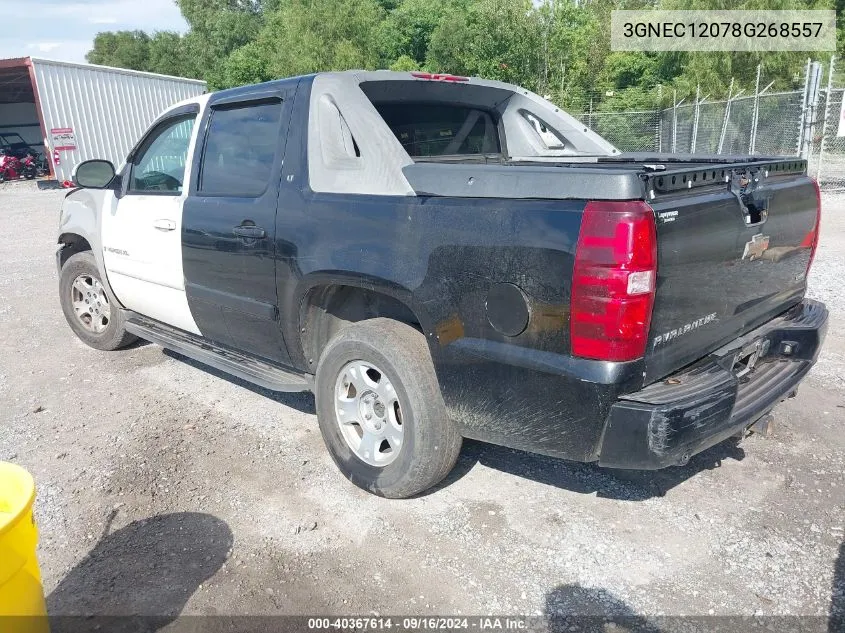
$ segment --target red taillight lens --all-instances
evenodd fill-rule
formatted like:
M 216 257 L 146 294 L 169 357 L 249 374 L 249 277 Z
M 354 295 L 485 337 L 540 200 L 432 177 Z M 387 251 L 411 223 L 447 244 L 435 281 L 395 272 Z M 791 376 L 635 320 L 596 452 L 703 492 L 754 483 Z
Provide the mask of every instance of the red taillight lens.
M 613 361 L 633 360 L 644 355 L 654 300 L 657 266 L 657 241 L 653 210 L 643 201 L 589 201 L 585 207 L 576 250 L 571 295 L 570 329 L 572 353 L 580 357 Z
M 816 252 L 819 240 L 821 216 L 821 195 L 819 186 L 817 180 L 812 180 L 815 191 L 816 199 L 816 215 L 815 224 L 813 228 L 802 241 L 801 246 L 811 248 L 810 257 L 807 265 L 806 274 L 809 274 Z

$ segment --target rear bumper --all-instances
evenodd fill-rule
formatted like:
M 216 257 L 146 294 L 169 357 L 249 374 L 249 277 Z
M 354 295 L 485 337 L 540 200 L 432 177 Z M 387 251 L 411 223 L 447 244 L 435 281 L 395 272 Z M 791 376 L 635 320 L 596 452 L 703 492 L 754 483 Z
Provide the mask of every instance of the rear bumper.
M 774 406 L 794 393 L 798 385 L 816 361 L 828 327 L 828 312 L 823 303 L 805 300 L 784 314 L 734 341 L 692 366 L 640 391 L 623 396 L 611 406 L 600 448 L 598 461 L 601 466 L 632 469 L 656 469 L 684 463 L 692 456 L 744 429 L 769 412 Z M 752 369 L 740 378 L 735 373 L 736 359 L 750 349 L 760 350 Z

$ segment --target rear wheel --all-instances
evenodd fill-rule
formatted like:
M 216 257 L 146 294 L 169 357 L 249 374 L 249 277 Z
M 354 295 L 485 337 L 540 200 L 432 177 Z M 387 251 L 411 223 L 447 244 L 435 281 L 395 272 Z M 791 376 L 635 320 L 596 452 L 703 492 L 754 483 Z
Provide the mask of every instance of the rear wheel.
M 462 438 L 449 418 L 439 388 L 430 354 L 424 336 L 412 327 L 396 321 L 378 318 L 345 327 L 325 348 L 318 364 L 315 389 L 318 420 L 322 435 L 331 455 L 343 474 L 357 486 L 381 496 L 402 499 L 417 494 L 441 481 L 453 467 L 459 454 Z
M 102 282 L 93 254 L 89 250 L 71 256 L 63 265 L 60 278 L 60 299 L 63 312 L 68 323 L 73 331 L 83 342 L 96 349 L 109 351 L 119 349 L 133 343 L 137 338 L 125 330 L 122 312 Z

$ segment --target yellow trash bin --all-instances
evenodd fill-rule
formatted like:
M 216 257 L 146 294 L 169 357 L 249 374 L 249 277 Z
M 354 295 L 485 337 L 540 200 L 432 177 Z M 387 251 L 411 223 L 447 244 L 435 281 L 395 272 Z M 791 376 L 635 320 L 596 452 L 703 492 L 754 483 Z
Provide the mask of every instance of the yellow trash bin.
M 46 615 L 46 609 L 36 555 L 37 533 L 33 512 L 35 489 L 33 478 L 23 469 L 13 464 L 0 462 L 0 614 L 3 631 L 13 631 L 17 633 L 40 633 L 49 631 Z

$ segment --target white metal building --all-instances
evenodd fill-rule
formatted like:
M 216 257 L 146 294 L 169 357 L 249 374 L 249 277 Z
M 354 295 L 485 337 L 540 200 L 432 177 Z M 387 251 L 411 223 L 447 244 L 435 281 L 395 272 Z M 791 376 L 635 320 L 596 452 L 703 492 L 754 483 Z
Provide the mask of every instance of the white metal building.
M 118 166 L 149 125 L 164 109 L 177 102 L 206 92 L 206 84 L 202 81 L 109 67 L 27 57 L 0 60 L 0 146 L 26 143 L 44 152 L 54 176 L 59 180 L 70 180 L 74 166 L 93 157 L 108 159 Z

